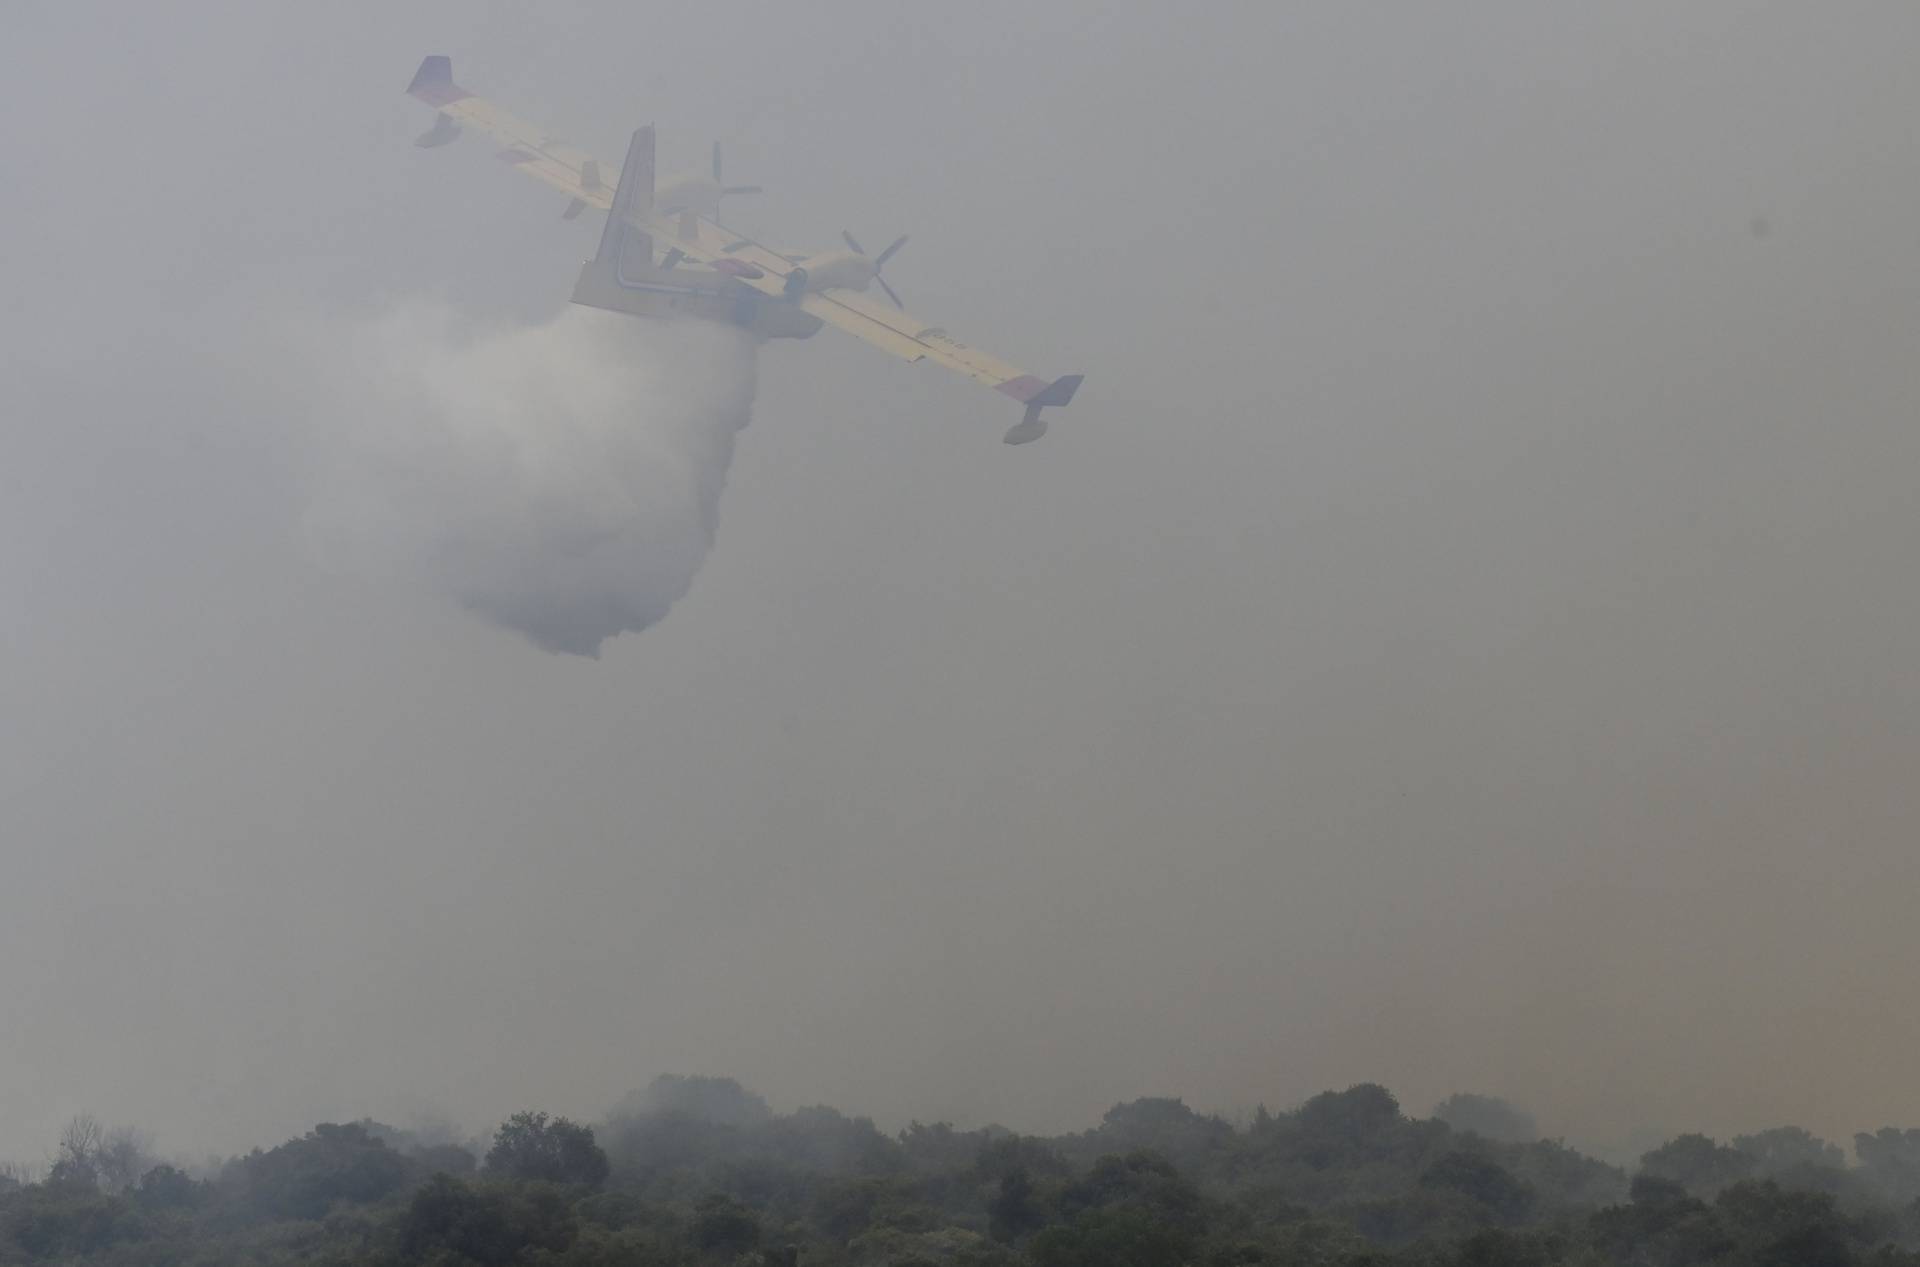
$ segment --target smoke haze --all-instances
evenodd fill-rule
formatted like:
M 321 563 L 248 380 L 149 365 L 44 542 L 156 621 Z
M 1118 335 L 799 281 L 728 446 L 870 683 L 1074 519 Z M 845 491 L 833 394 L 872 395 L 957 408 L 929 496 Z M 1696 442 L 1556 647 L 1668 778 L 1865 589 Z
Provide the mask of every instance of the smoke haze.
M 251 1148 L 329 1121 L 441 1114 L 476 1130 L 530 1106 L 589 1120 L 662 1071 L 731 1073 L 783 1110 L 823 1101 L 878 1118 L 1077 1130 L 1140 1094 L 1231 1111 L 1376 1079 L 1417 1110 L 1462 1089 L 1506 1096 L 1576 1143 L 1797 1123 L 1830 1138 L 1920 1120 L 1916 821 L 1920 821 L 1920 497 L 1920 141 L 1920 5 L 1637 0 L 1600 4 L 898 4 L 86 3 L 13 0 L 0 49 L 0 851 L 0 1158 L 36 1159 L 75 1111 L 146 1128 L 161 1151 Z M 913 312 L 1038 373 L 1088 375 L 1042 444 L 998 444 L 1017 412 L 991 392 L 824 333 L 746 353 L 716 332 L 627 335 L 566 301 L 600 227 L 476 142 L 414 149 L 432 116 L 402 90 L 430 52 L 475 88 L 616 166 L 631 128 L 658 125 L 663 178 L 723 142 L 742 227 L 803 249 L 913 235 L 887 274 Z M 723 471 L 726 530 L 700 564 Z
M 539 327 L 480 332 L 444 306 L 415 304 L 350 330 L 344 362 L 327 368 L 314 435 L 338 448 L 320 481 L 307 527 L 317 555 L 330 566 L 369 575 L 422 582 L 549 651 L 595 656 L 606 638 L 651 626 L 686 592 L 713 539 L 735 435 L 748 421 L 753 391 L 753 348 L 740 332 L 712 324 L 644 322 L 574 306 Z

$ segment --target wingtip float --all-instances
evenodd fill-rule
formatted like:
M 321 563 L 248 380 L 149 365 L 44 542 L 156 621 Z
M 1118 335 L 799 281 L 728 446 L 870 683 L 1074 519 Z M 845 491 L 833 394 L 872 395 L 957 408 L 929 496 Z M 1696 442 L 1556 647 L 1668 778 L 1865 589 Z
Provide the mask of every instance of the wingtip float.
M 728 186 L 723 182 L 719 144 L 713 146 L 711 170 L 656 180 L 652 126 L 635 131 L 617 185 L 606 186 L 599 161 L 505 112 L 455 83 L 449 56 L 424 58 L 406 91 L 437 111 L 434 125 L 414 142 L 425 149 L 445 146 L 469 129 L 495 141 L 499 158 L 568 195 L 563 217 L 572 220 L 589 206 L 609 212 L 596 256 L 584 265 L 572 297 L 575 303 L 656 319 L 695 318 L 739 325 L 760 338 L 808 338 L 830 324 L 907 362 L 929 360 L 1011 397 L 1025 406 L 1024 416 L 1004 436 L 1005 444 L 1026 444 L 1046 434 L 1042 409 L 1068 405 L 1084 378 L 1079 374 L 1043 379 L 967 345 L 908 313 L 880 270 L 906 240 L 904 235 L 873 257 L 849 233 L 842 233 L 848 249 L 801 252 L 771 246 L 722 226 L 718 218 L 721 198 L 761 192 L 758 185 Z M 877 285 L 889 302 L 869 297 L 869 288 Z

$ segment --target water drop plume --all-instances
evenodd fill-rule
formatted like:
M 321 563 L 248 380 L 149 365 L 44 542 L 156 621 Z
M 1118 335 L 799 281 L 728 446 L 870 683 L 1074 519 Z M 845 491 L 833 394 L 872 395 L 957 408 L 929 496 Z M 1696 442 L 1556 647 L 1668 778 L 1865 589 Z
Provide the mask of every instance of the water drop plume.
M 754 343 L 738 330 L 707 322 L 657 323 L 575 306 L 532 329 L 481 330 L 444 306 L 412 303 L 350 328 L 345 365 L 328 377 L 318 421 L 333 441 L 307 517 L 308 539 L 322 563 L 336 570 L 431 586 L 485 619 L 519 632 L 547 651 L 596 657 L 605 639 L 656 624 L 688 590 L 716 534 L 719 502 L 737 434 L 749 421 L 754 389 Z

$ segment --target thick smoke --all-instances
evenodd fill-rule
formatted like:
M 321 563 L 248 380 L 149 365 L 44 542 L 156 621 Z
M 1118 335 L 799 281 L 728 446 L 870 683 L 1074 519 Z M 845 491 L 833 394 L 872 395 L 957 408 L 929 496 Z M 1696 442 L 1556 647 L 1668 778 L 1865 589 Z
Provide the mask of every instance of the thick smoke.
M 520 632 L 545 650 L 596 657 L 604 639 L 654 624 L 686 593 L 716 534 L 718 504 L 737 433 L 749 420 L 754 388 L 753 342 L 738 330 L 707 323 L 660 323 L 573 306 L 539 328 L 481 332 L 444 307 L 414 304 L 351 330 L 347 366 L 330 376 L 321 428 L 347 444 L 327 462 L 308 516 L 308 537 L 324 565 L 344 571 L 428 584 L 486 619 Z

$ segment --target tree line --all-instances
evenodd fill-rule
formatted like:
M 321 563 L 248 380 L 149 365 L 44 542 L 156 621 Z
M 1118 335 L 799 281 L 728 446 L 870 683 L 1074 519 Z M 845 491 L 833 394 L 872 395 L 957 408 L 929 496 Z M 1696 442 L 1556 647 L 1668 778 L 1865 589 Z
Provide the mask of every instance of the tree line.
M 533 1111 L 517 1113 L 477 1143 L 365 1121 L 322 1124 L 277 1146 L 195 1168 L 157 1161 L 139 1133 L 75 1118 L 42 1171 L 0 1170 L 0 1264 L 64 1263 L 183 1267 L 292 1263 L 410 1267 L 1237 1267 L 1920 1267 L 1920 1130 L 1889 1128 L 1855 1137 L 1852 1154 L 1795 1126 L 1719 1140 L 1683 1134 L 1646 1153 L 1631 1173 L 1539 1136 L 1528 1114 L 1494 1097 L 1454 1095 L 1424 1118 L 1408 1115 L 1384 1087 L 1362 1084 L 1236 1125 L 1163 1097 L 1116 1104 L 1092 1130 L 1051 1137 L 916 1123 L 893 1135 L 825 1106 L 780 1115 L 732 1079 L 666 1076 L 629 1097 L 594 1126 Z

